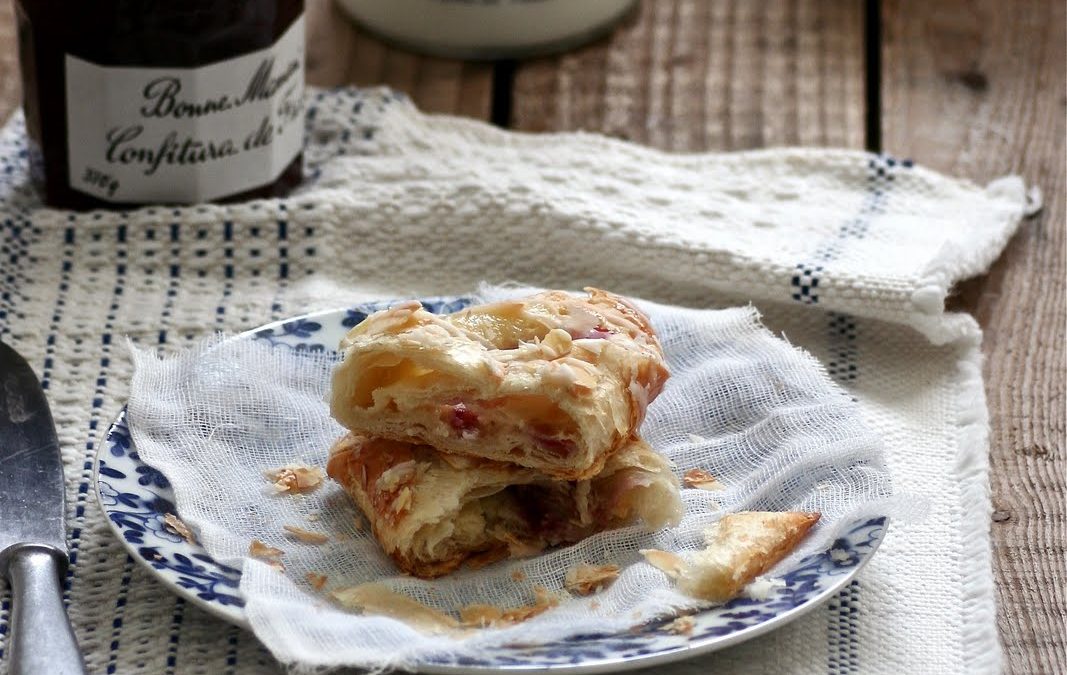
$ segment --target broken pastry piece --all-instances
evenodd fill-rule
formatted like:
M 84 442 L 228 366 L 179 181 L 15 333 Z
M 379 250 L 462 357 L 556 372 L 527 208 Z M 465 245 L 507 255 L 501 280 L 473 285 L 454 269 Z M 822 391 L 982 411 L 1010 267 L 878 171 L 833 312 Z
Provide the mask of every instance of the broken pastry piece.
M 331 413 L 343 426 L 363 436 L 427 444 L 443 452 L 473 456 L 534 468 L 549 476 L 570 480 L 585 479 L 598 473 L 612 453 L 626 445 L 637 432 L 649 403 L 659 394 L 668 375 L 661 347 L 645 315 L 624 299 L 601 290 L 588 289 L 588 298 L 550 290 L 526 298 L 475 306 L 449 315 L 434 315 L 414 300 L 371 315 L 348 333 L 339 346 L 345 357 L 332 376 Z
M 746 586 L 780 561 L 794 549 L 819 519 L 820 514 L 801 512 L 739 512 L 725 516 L 705 531 L 706 548 L 683 558 L 670 552 L 647 550 L 641 552 L 649 562 L 677 580 L 679 590 L 691 596 L 714 602 L 725 602 L 739 595 Z
M 579 481 L 556 481 L 532 469 L 480 459 L 440 453 L 428 446 L 383 439 L 368 439 L 349 433 L 334 445 L 326 472 L 343 486 L 367 517 L 382 548 L 403 571 L 426 579 L 446 574 L 465 563 L 481 565 L 505 558 L 531 555 L 551 546 L 575 542 L 597 532 L 640 523 L 650 531 L 679 522 L 682 512 L 678 483 L 665 460 L 640 439 L 630 442 L 609 458 L 602 471 L 591 479 Z

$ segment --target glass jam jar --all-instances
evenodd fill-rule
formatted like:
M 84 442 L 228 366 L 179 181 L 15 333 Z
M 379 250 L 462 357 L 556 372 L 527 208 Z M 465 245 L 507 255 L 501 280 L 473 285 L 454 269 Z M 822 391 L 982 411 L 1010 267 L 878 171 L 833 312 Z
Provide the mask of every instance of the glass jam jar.
M 282 195 L 300 181 L 302 170 L 304 63 L 304 0 L 93 0 L 85 3 L 62 0 L 15 0 L 26 120 L 30 144 L 31 173 L 49 205 L 74 209 L 126 207 L 146 203 L 179 204 Z

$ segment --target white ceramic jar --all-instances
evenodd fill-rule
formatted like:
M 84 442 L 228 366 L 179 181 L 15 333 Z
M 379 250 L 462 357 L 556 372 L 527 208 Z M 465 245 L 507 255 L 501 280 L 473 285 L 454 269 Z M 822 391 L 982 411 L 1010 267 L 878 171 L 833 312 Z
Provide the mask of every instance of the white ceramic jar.
M 525 57 L 565 50 L 605 34 L 636 5 L 638 0 L 336 0 L 362 26 L 390 41 L 433 55 L 473 59 L 495 59 Z

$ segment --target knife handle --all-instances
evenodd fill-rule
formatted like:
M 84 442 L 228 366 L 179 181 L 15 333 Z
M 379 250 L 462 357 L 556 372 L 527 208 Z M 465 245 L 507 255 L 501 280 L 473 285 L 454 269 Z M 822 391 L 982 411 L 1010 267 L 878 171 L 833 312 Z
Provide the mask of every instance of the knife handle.
M 65 557 L 51 548 L 39 545 L 22 545 L 6 551 L 7 572 L 12 594 L 12 602 L 10 666 L 12 675 L 85 675 L 86 671 L 74 634 L 63 606 L 60 574 L 65 565 Z

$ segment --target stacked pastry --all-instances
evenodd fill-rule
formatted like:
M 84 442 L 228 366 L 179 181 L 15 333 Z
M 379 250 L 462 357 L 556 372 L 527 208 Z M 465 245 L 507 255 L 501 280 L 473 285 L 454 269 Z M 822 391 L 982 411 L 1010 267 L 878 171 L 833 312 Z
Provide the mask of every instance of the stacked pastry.
M 368 519 L 378 542 L 403 571 L 426 578 L 447 574 L 465 562 L 477 565 L 577 541 L 600 531 L 638 523 L 651 530 L 677 523 L 682 513 L 677 481 L 665 460 L 637 435 L 648 404 L 659 394 L 668 376 L 661 348 L 645 314 L 620 297 L 590 288 L 585 298 L 554 290 L 523 299 L 475 306 L 447 316 L 430 313 L 415 301 L 375 313 L 351 330 L 341 343 L 344 358 L 333 376 L 331 414 L 350 431 L 333 446 L 327 472 L 348 491 Z

